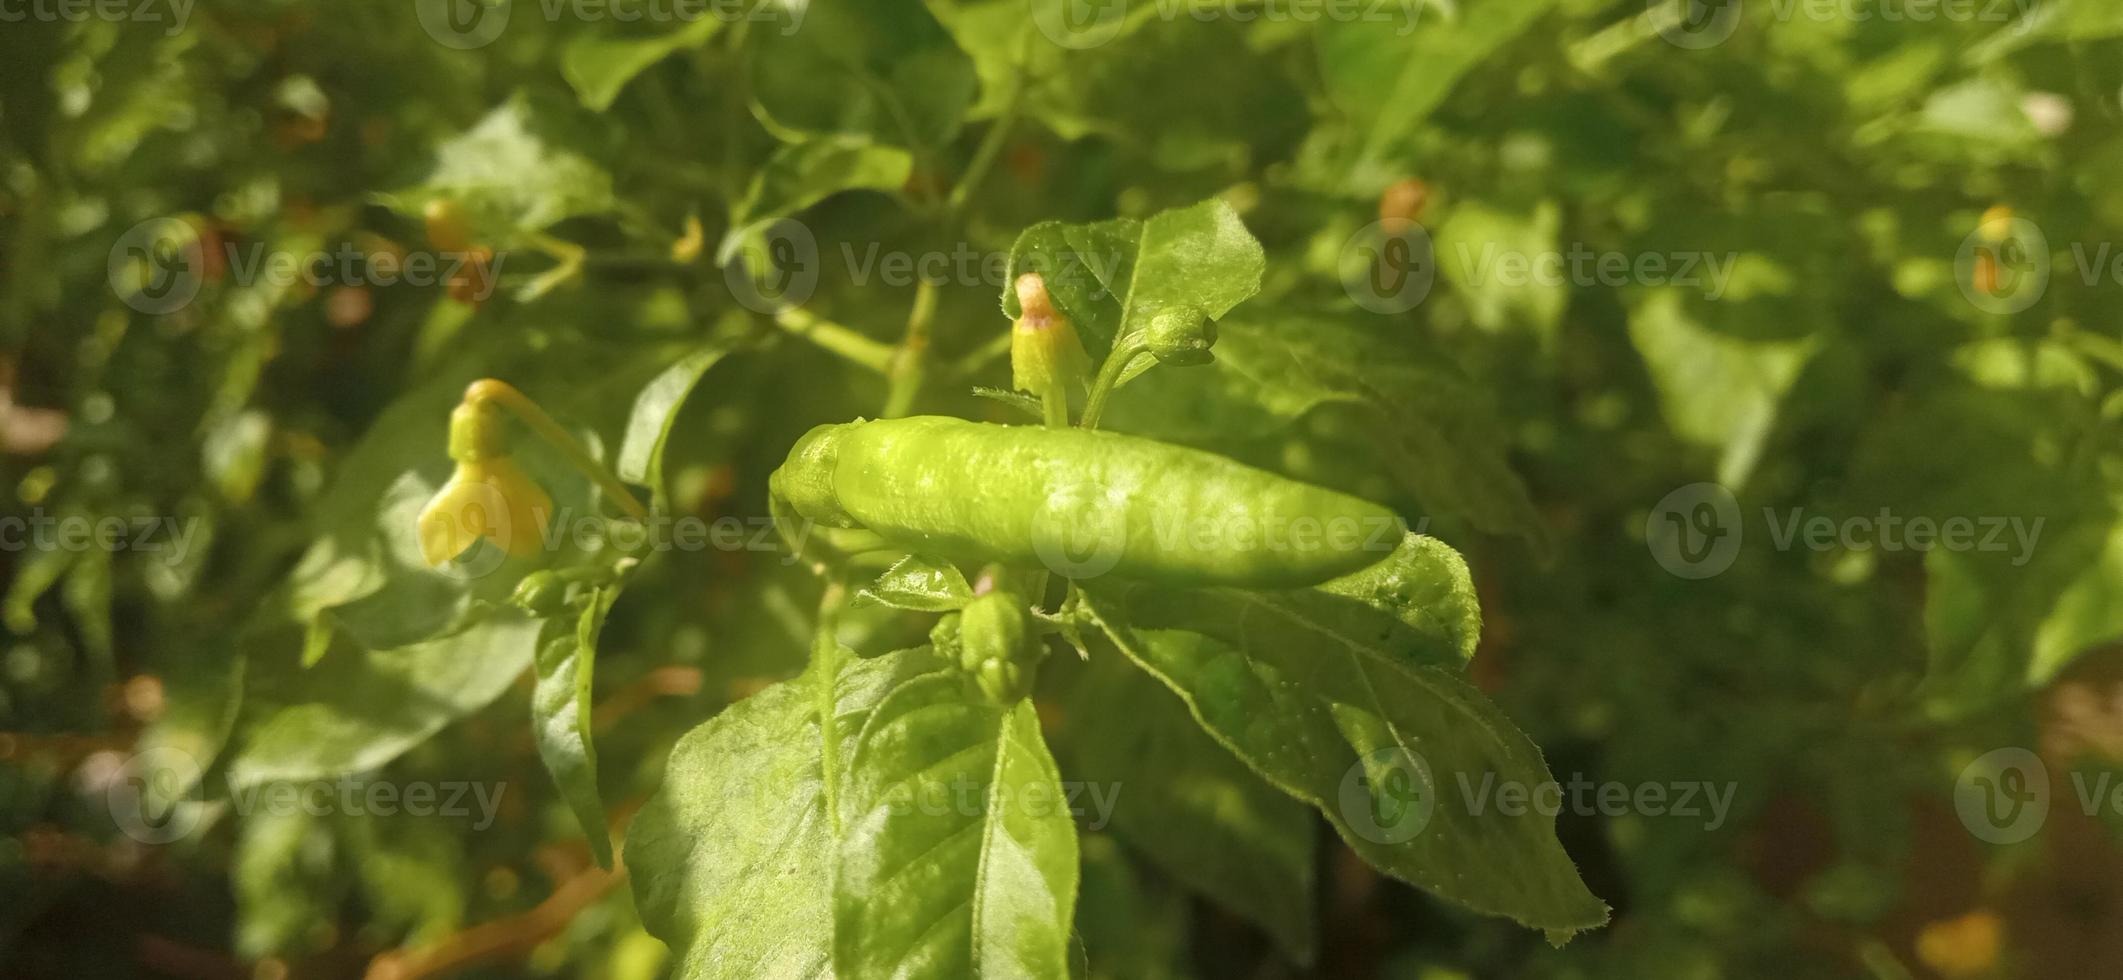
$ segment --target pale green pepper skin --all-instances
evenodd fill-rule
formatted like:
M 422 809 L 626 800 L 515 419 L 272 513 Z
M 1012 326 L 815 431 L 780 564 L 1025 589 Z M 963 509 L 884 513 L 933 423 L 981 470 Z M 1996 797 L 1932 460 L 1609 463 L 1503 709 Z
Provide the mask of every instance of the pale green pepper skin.
M 901 547 L 948 557 L 1047 567 L 1075 578 L 1104 574 L 1181 586 L 1299 587 L 1317 584 L 1381 560 L 1400 539 L 1395 514 L 1379 505 L 1240 464 L 1222 456 L 1132 436 L 1092 430 L 1000 425 L 930 416 L 820 426 L 805 434 L 772 478 L 772 492 L 800 516 L 827 526 L 866 529 Z M 1055 567 L 1055 543 L 1098 553 L 1095 560 Z

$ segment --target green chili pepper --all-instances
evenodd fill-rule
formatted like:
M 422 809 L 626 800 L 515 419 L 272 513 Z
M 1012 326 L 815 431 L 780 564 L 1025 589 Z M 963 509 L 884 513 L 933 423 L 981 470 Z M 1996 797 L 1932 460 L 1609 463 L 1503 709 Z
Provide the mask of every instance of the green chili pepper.
M 1243 465 L 1210 453 L 1109 432 L 995 425 L 941 417 L 914 417 L 822 426 L 804 435 L 772 478 L 772 493 L 799 517 L 831 527 L 863 528 L 910 550 L 976 560 L 1043 566 L 1077 579 L 1105 573 L 1177 585 L 1225 585 L 1266 588 L 1313 585 L 1382 559 L 1398 540 L 1398 519 L 1382 506 Z

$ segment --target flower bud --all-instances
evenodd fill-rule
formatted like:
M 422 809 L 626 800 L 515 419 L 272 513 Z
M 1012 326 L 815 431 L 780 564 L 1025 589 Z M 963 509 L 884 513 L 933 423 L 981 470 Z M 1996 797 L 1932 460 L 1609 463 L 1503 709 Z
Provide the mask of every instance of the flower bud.
M 1058 394 L 1067 394 L 1067 388 L 1082 384 L 1090 374 L 1089 356 L 1069 319 L 1053 306 L 1041 274 L 1026 273 L 1017 278 L 1015 286 L 1022 314 L 1013 327 L 1011 351 L 1014 387 L 1044 398 L 1057 380 L 1065 389 Z
M 1215 322 L 1198 312 L 1188 308 L 1162 311 L 1153 317 L 1143 336 L 1144 342 L 1160 364 L 1175 366 L 1195 366 L 1210 363 L 1215 359 L 1211 351 L 1217 337 Z
M 1026 599 L 1014 593 L 999 590 L 975 597 L 962 611 L 958 622 L 960 667 L 971 673 L 982 692 L 998 704 L 1011 705 L 1029 693 L 1034 674 L 1032 668 L 1040 652 L 1030 627 Z
M 507 456 L 472 462 L 460 462 L 454 475 L 420 513 L 418 520 L 423 559 L 436 568 L 465 553 L 481 538 L 487 538 L 511 556 L 520 558 L 534 556 L 542 549 L 545 526 L 554 509 L 550 496 Z

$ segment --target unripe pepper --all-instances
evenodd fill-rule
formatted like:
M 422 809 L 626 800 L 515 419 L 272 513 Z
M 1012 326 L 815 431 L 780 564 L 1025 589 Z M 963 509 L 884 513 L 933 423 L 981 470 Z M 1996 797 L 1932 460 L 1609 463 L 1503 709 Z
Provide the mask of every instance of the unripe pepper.
M 1398 543 L 1399 535 L 1376 533 L 1399 519 L 1377 504 L 1256 469 L 1215 454 L 1106 431 L 998 425 L 930 416 L 819 426 L 801 438 L 771 480 L 772 493 L 798 516 L 829 527 L 863 528 L 905 548 L 957 558 L 1054 567 L 1055 547 L 1070 549 L 1071 566 L 1053 570 L 1080 577 L 1103 573 L 1180 585 L 1223 585 L 1266 588 L 1308 586 L 1356 570 L 1384 557 L 1372 542 Z M 1087 545 L 1097 560 L 1073 563 Z

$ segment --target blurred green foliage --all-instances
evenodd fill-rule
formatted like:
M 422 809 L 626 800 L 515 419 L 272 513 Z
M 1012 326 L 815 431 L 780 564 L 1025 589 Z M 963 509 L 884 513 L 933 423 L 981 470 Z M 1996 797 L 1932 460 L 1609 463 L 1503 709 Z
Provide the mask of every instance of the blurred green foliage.
M 2089 791 L 2123 753 L 2123 524 L 2118 520 L 2123 201 L 2123 15 L 2101 0 L 1959 5 L 1470 0 L 1343 5 L 866 0 L 673 18 L 670 4 L 226 2 L 115 19 L 37 15 L 0 25 L 0 445 L 11 530 L 122 518 L 125 546 L 6 544 L 0 751 L 0 972 L 19 976 L 528 974 L 636 978 L 707 968 L 669 951 L 671 890 L 766 937 L 833 910 L 727 866 L 627 886 L 600 868 L 575 814 L 624 826 L 660 786 L 809 772 L 775 704 L 816 693 L 868 715 L 863 686 L 919 665 L 918 652 L 865 660 L 839 685 L 807 675 L 820 582 L 767 534 L 766 476 L 809 426 L 877 414 L 896 392 L 922 412 L 1022 422 L 1018 408 L 974 389 L 1009 385 L 996 298 L 1024 255 L 1142 241 L 1216 198 L 1264 254 L 1259 293 L 1220 307 L 1215 366 L 1158 371 L 1119 390 L 1107 427 L 1201 447 L 1388 504 L 1464 554 L 1483 613 L 1467 691 L 1432 692 L 1447 709 L 1511 717 L 1566 783 L 1704 785 L 1732 795 L 1721 817 L 1565 808 L 1556 833 L 1613 922 L 1565 945 L 1386 880 L 1303 806 L 1267 764 L 1277 732 L 1232 717 L 1208 740 L 1177 697 L 1111 657 L 1054 656 L 1038 704 L 962 722 L 1047 732 L 1063 774 L 1125 786 L 1111 824 L 1082 831 L 1072 966 L 1088 976 L 2100 976 L 2123 970 L 2118 813 Z M 411 518 L 447 476 L 446 419 L 467 382 L 507 378 L 655 495 L 660 514 L 726 522 L 738 542 L 660 552 L 625 583 L 578 588 L 564 629 L 508 605 L 524 573 L 610 562 L 611 539 L 567 536 L 541 561 L 469 577 L 424 568 Z M 2026 843 L 1988 844 L 1955 806 L 1978 755 L 2021 745 L 2048 765 L 2049 824 Z M 368 803 L 274 809 L 252 792 L 288 785 L 460 787 L 451 817 Z M 869 655 L 925 643 L 930 617 L 878 602 L 849 609 L 835 642 Z M 1661 536 L 1667 516 L 1693 521 L 1712 481 L 1730 495 L 1735 549 L 1708 568 Z M 1137 611 L 1145 663 L 1184 655 L 1148 633 L 1213 627 L 1218 609 L 1102 594 Z M 567 514 L 596 515 L 596 490 L 540 449 L 521 456 Z M 1382 304 L 1379 263 L 1389 242 L 1417 242 L 1418 301 Z M 1132 326 L 1118 309 L 1056 289 L 1099 354 Z M 1965 547 L 1887 547 L 1915 519 L 1979 528 Z M 731 848 L 829 848 L 796 815 Z M 1183 262 L 1145 283 L 1145 296 L 1218 293 Z M 817 967 L 810 950 L 751 944 L 743 963 Z M 919 346 L 918 388 L 863 362 Z M 323 254 L 334 272 L 275 277 L 271 257 Z M 1380 196 L 1411 177 L 1427 189 L 1417 214 Z M 690 852 L 664 836 L 645 860 L 673 873 Z M 775 309 L 790 300 L 841 333 L 801 328 Z M 473 239 L 457 247 L 430 214 L 446 205 Z

